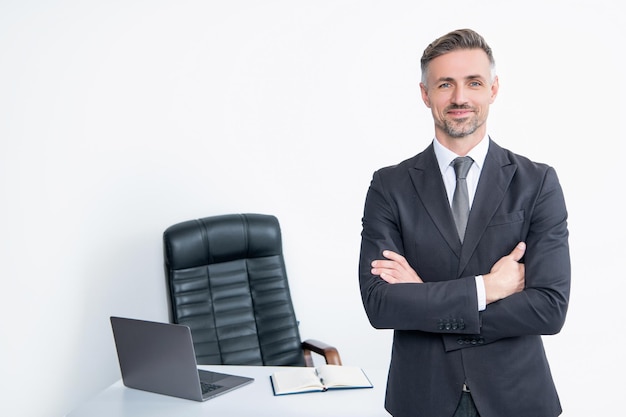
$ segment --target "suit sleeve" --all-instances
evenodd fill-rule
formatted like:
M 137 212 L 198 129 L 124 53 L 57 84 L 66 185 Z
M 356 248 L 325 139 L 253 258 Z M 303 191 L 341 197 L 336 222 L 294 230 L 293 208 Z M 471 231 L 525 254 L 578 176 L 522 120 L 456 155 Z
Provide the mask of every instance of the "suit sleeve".
M 479 331 L 479 318 L 476 293 L 476 286 L 474 277 L 447 280 L 438 282 L 390 284 L 379 277 L 371 274 L 371 262 L 376 259 L 383 259 L 382 250 L 390 250 L 405 255 L 405 238 L 401 232 L 399 207 L 379 173 L 375 173 L 367 193 L 364 211 L 359 271 L 362 299 L 368 317 L 373 327 L 400 330 L 415 330 L 436 333 L 472 334 Z
M 555 171 L 550 167 L 545 174 L 541 188 L 525 222 L 526 235 L 521 238 L 527 242 L 527 249 L 524 257 L 526 286 L 523 291 L 491 304 L 481 314 L 481 327 L 478 336 L 481 343 L 490 343 L 505 338 L 532 335 L 549 335 L 558 333 L 564 324 L 569 300 L 571 273 L 568 239 L 567 214 L 563 193 Z M 444 340 L 447 350 L 454 350 L 468 346 L 459 342 L 459 338 L 447 335 Z

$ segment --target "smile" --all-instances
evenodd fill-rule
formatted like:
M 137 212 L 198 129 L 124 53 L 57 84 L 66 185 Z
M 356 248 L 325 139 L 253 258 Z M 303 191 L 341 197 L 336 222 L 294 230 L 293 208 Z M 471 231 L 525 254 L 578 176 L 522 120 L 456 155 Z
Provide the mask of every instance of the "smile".
M 449 115 L 457 118 L 461 118 L 468 117 L 474 111 L 467 109 L 459 109 L 455 110 L 452 110 L 448 111 L 448 113 Z

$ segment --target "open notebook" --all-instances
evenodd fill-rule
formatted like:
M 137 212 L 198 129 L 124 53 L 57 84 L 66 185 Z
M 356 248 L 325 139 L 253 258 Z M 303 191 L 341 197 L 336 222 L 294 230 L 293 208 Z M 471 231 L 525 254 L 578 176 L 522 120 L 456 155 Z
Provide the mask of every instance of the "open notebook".
M 302 367 L 286 368 L 282 370 L 274 372 L 270 377 L 274 395 L 280 395 L 313 392 L 321 392 L 329 390 L 340 389 L 373 388 L 373 386 L 363 370 L 359 367 L 323 364 L 317 367 Z

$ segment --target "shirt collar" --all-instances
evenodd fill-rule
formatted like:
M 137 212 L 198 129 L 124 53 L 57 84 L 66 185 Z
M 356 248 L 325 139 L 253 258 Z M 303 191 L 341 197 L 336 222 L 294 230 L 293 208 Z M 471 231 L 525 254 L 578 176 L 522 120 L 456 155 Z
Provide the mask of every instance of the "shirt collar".
M 442 174 L 449 168 L 452 161 L 459 156 L 445 147 L 435 138 L 433 142 L 435 155 L 437 159 Z M 482 169 L 489 147 L 489 138 L 487 134 L 474 148 L 473 147 L 467 155 L 471 157 L 479 169 Z

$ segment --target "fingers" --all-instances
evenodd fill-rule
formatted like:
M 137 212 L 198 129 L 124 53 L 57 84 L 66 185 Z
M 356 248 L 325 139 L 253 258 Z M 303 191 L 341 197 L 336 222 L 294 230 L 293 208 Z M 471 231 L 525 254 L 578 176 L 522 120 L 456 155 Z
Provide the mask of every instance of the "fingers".
M 525 265 L 523 264 L 519 264 L 520 266 L 520 278 L 521 278 L 518 283 L 518 285 L 517 292 L 520 292 L 524 290 L 525 286 Z
M 372 268 L 370 272 L 374 275 L 377 275 L 384 279 L 388 281 L 393 280 L 395 275 L 399 275 L 399 270 L 401 270 L 401 267 L 398 262 L 389 260 L 376 260 L 371 263 Z
M 526 248 L 526 246 L 525 242 L 519 242 L 517 245 L 510 254 L 517 263 L 523 256 L 524 256 Z
M 402 263 L 406 263 L 406 259 L 401 255 L 397 253 L 390 250 L 384 250 L 382 254 L 386 258 L 391 260 L 394 261 Z
M 372 261 L 371 266 L 371 273 L 378 276 L 389 283 L 412 282 L 423 282 L 417 274 L 402 255 L 386 249 L 382 254 L 385 259 L 380 259 Z
M 381 276 L 387 280 L 389 279 L 384 276 L 391 278 L 390 275 L 398 275 L 398 271 L 403 269 L 407 264 L 405 258 L 401 255 L 389 250 L 385 250 L 382 254 L 386 259 L 375 260 L 371 263 L 372 269 L 372 274 Z

